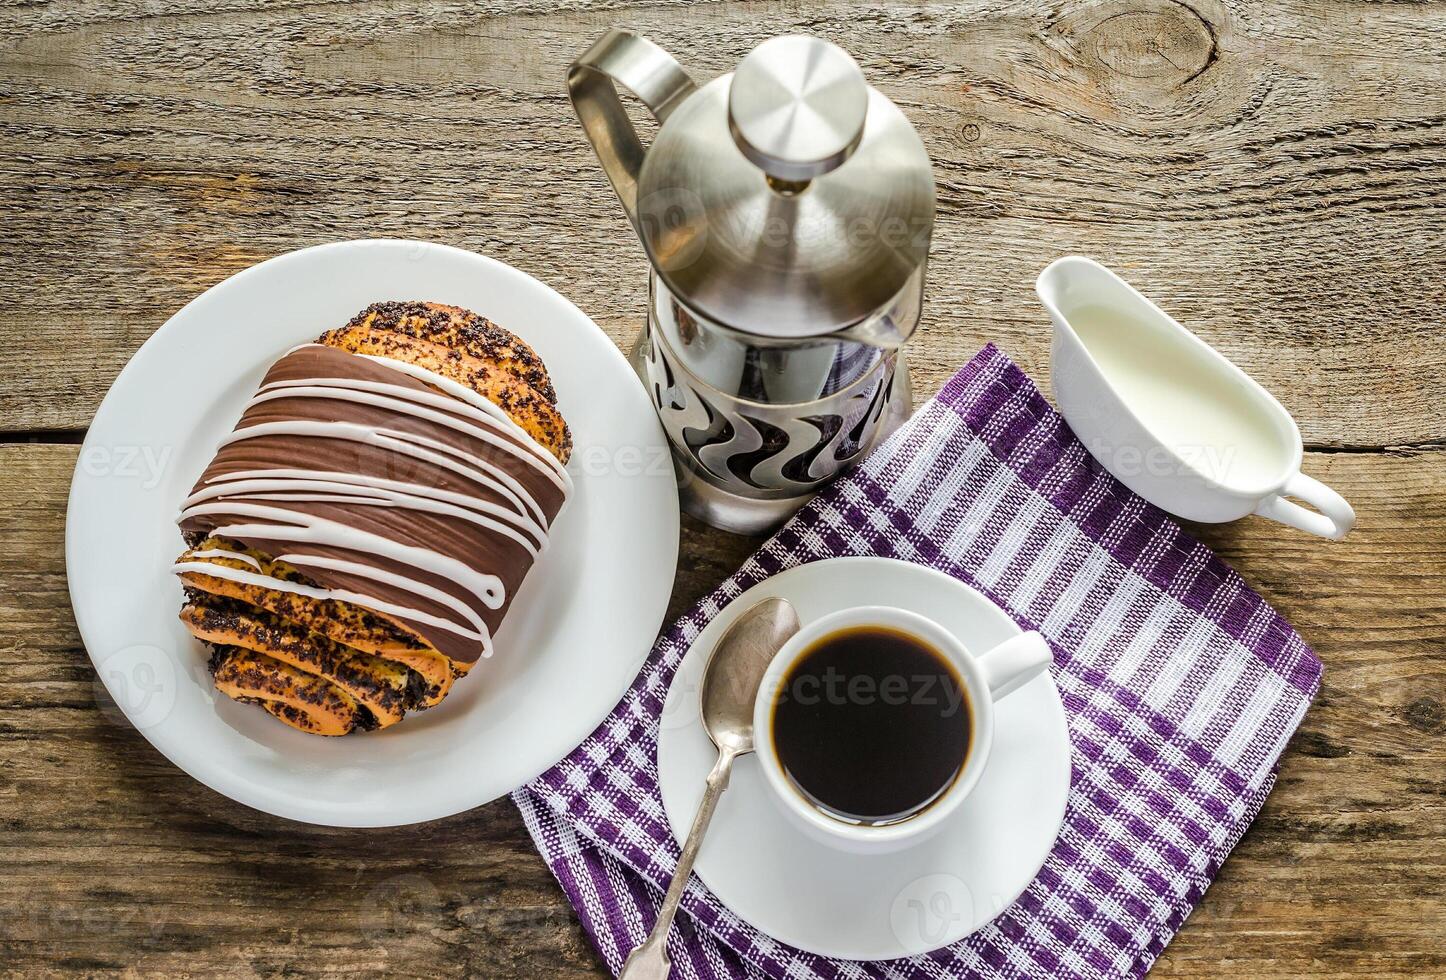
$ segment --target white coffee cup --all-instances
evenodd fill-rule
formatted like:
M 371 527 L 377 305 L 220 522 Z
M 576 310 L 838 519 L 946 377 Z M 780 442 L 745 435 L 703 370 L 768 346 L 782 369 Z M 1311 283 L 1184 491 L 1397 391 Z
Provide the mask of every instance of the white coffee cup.
M 1082 443 L 1110 474 L 1160 509 L 1194 521 L 1221 523 L 1257 514 L 1327 538 L 1341 539 L 1355 523 L 1354 509 L 1337 492 L 1302 472 L 1303 448 L 1300 430 L 1281 404 L 1259 384 L 1108 269 L 1086 257 L 1070 256 L 1051 263 L 1040 275 L 1035 287 L 1054 324 L 1050 374 L 1059 410 Z M 1291 496 L 1313 505 L 1318 513 L 1290 501 Z
M 755 701 L 753 721 L 756 751 L 771 795 L 789 817 L 808 834 L 830 845 L 854 852 L 890 851 L 920 839 L 937 829 L 968 798 L 986 768 L 992 744 L 995 719 L 994 704 L 1049 668 L 1053 654 L 1038 632 L 1026 632 L 979 654 L 972 654 L 956 636 L 925 616 L 896 607 L 870 606 L 841 610 L 805 624 L 776 654 L 764 675 Z M 851 822 L 811 802 L 783 770 L 774 741 L 774 708 L 797 660 L 833 634 L 862 627 L 876 627 L 910 636 L 943 656 L 962 682 L 968 709 L 960 713 L 961 723 L 970 726 L 965 764 L 944 793 L 916 813 L 898 822 L 878 824 Z

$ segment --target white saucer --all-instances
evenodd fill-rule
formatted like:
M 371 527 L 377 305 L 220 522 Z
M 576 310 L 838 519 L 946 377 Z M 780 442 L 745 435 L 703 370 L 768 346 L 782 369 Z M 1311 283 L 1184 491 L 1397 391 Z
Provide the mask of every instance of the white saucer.
M 880 960 L 920 954 L 951 944 L 980 929 L 1016 900 L 1042 867 L 1062 826 L 1071 773 L 1070 748 L 1063 706 L 1052 678 L 1046 673 L 998 704 L 995 745 L 981 782 L 955 816 L 938 834 L 900 852 L 862 856 L 833 850 L 792 826 L 768 792 L 755 756 L 739 759 L 694 867 L 717 898 L 743 920 L 784 943 L 819 955 L 848 960 Z M 698 721 L 698 686 L 707 657 L 722 630 L 743 610 L 765 597 L 786 596 L 804 623 L 839 609 L 866 604 L 894 605 L 915 611 L 954 631 L 974 651 L 986 650 L 1021 631 L 1008 616 L 978 592 L 944 574 L 919 565 L 889 559 L 862 557 L 832 559 L 791 568 L 747 591 L 714 618 L 697 639 L 679 669 L 665 704 L 658 752 L 660 787 L 671 829 L 679 842 L 686 836 L 716 753 Z
M 260 810 L 308 822 L 346 826 L 396 825 L 443 817 L 488 802 L 534 777 L 565 755 L 607 715 L 635 677 L 663 617 L 675 574 L 679 523 L 676 484 L 664 434 L 646 393 L 620 351 L 584 313 L 549 287 L 518 270 L 472 252 L 416 241 L 360 241 L 309 248 L 261 263 L 213 287 L 178 312 L 143 345 L 114 382 L 89 430 L 73 480 L 67 521 L 66 564 L 75 616 L 101 682 L 128 719 L 172 762 L 216 791 Z M 549 546 L 531 571 L 495 638 L 495 655 L 459 681 L 444 703 L 384 731 L 330 739 L 296 733 L 258 709 L 215 694 L 205 667 L 206 654 L 177 619 L 183 591 L 169 567 L 184 545 L 174 522 L 179 504 L 238 418 L 268 366 L 289 349 L 343 323 L 371 303 L 387 299 L 436 301 L 470 308 L 521 335 L 544 359 L 575 439 L 570 470 L 577 490 L 553 526 Z

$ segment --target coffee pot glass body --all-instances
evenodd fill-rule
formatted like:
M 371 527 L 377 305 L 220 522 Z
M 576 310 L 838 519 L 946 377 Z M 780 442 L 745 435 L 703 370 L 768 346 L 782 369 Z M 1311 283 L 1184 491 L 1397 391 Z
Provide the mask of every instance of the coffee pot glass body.
M 732 72 L 699 87 L 668 54 L 640 36 L 614 29 L 577 60 L 569 74 L 570 93 L 582 124 L 651 262 L 648 316 L 633 357 L 671 442 L 687 510 L 732 531 L 756 532 L 777 525 L 831 478 L 847 470 L 908 414 L 911 394 L 901 349 L 919 320 L 935 203 L 932 171 L 919 136 L 894 104 L 868 85 L 851 57 L 827 41 L 800 35 L 764 41 Z M 641 98 L 661 124 L 652 145 L 645 148 L 619 100 L 619 86 Z

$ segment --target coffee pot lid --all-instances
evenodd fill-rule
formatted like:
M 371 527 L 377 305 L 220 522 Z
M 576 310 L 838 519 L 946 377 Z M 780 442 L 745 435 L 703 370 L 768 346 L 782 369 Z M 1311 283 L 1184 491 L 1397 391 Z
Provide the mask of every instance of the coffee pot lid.
M 867 85 L 857 64 L 843 49 L 819 38 L 795 34 L 765 41 L 746 57 L 735 72 L 707 83 L 671 112 L 644 160 L 638 183 L 638 229 L 653 265 L 669 290 L 696 314 L 745 333 L 781 339 L 801 339 L 854 329 L 897 299 L 926 261 L 935 207 L 933 171 L 919 135 L 892 101 Z

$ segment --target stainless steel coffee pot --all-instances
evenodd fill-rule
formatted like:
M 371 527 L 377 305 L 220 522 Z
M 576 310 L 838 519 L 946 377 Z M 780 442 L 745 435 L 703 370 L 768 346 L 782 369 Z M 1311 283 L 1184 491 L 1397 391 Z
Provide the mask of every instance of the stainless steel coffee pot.
M 567 80 L 575 110 L 651 262 L 649 317 L 632 356 L 672 443 L 686 510 L 717 526 L 753 534 L 783 521 L 825 483 L 858 461 L 911 410 L 911 388 L 900 348 L 917 326 L 936 204 L 931 164 L 919 136 L 895 104 L 867 84 L 857 63 L 842 48 L 803 34 L 774 38 L 756 47 L 732 73 L 698 86 L 668 53 L 635 33 L 613 29 L 573 64 Z M 661 124 L 650 148 L 645 147 L 620 101 L 619 85 L 637 95 Z

